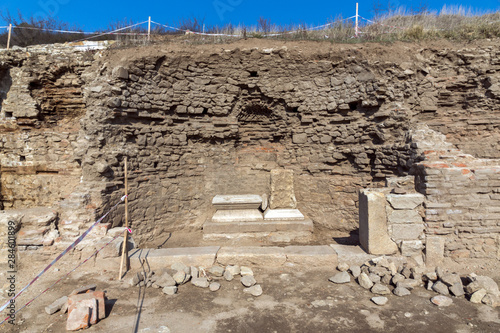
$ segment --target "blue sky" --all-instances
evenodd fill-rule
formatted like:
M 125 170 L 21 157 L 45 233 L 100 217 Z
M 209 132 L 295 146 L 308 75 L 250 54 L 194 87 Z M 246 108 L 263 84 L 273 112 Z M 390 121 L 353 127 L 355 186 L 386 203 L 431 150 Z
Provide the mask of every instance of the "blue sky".
M 86 31 L 93 31 L 97 29 L 105 29 L 109 22 L 121 21 L 126 18 L 138 22 L 147 20 L 148 16 L 152 16 L 152 20 L 166 24 L 176 24 L 180 19 L 196 17 L 204 20 L 207 26 L 214 25 L 235 24 L 256 25 L 260 16 L 269 19 L 276 24 L 303 23 L 314 25 L 324 24 L 328 19 L 339 16 L 348 17 L 355 15 L 355 1 L 328 1 L 308 0 L 296 1 L 292 0 L 284 1 L 256 0 L 218 0 L 136 1 L 124 0 L 120 1 L 92 0 L 81 1 L 73 0 L 1 0 L 0 8 L 4 13 L 7 9 L 13 14 L 17 14 L 18 8 L 26 16 L 34 15 L 39 16 L 54 16 L 65 22 L 74 23 Z M 411 1 L 404 1 L 392 0 L 391 6 L 418 7 L 420 3 L 426 3 L 431 10 L 439 10 L 445 5 L 461 5 L 479 11 L 500 11 L 500 0 L 490 0 L 476 1 L 466 0 L 454 2 L 434 0 L 424 1 L 417 0 Z M 373 4 L 377 1 L 383 5 L 387 5 L 387 0 L 359 0 L 360 15 L 368 18 L 372 16 Z

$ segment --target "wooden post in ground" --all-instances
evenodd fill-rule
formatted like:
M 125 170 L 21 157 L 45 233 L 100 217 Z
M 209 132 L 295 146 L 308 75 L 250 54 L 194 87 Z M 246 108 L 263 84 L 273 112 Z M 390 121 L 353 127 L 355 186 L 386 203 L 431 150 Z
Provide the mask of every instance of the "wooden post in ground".
M 12 24 L 9 24 L 8 33 L 7 48 L 8 51 L 10 47 L 11 34 L 12 30 Z
M 124 233 L 124 240 L 122 246 L 122 255 L 120 268 L 119 275 L 119 280 L 121 280 L 123 275 L 123 269 L 124 261 L 126 261 L 126 270 L 127 272 L 129 268 L 128 255 L 128 246 L 127 248 L 128 240 L 128 227 L 129 229 L 128 220 L 128 178 L 127 161 L 127 157 L 125 157 L 124 179 L 125 185 L 125 227 L 127 228 Z

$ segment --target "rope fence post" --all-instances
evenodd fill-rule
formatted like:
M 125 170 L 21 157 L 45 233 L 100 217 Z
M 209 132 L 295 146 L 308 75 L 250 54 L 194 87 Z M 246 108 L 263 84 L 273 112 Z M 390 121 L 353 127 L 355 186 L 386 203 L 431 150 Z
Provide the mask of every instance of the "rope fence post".
M 358 3 L 356 3 L 356 9 L 355 26 L 355 37 L 357 38 L 359 34 L 358 21 Z
M 123 268 L 124 262 L 126 259 L 126 270 L 127 272 L 129 267 L 128 258 L 128 227 L 129 229 L 128 220 L 128 179 L 127 156 L 125 156 L 124 180 L 125 184 L 125 223 L 126 229 L 124 232 L 124 240 L 122 246 L 122 255 L 119 274 L 119 280 L 122 280 L 123 272 Z
M 7 50 L 9 50 L 10 46 L 11 35 L 12 29 L 12 25 L 10 22 L 8 30 Z
M 151 16 L 149 16 L 148 21 L 148 42 L 150 42 L 150 38 L 151 26 Z

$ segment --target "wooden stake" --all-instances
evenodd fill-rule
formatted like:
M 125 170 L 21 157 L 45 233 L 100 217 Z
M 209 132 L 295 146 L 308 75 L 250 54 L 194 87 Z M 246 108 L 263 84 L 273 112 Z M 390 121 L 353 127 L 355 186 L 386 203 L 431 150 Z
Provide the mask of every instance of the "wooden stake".
M 128 227 L 129 229 L 128 220 L 128 185 L 127 162 L 127 157 L 125 157 L 125 167 L 124 171 L 125 185 L 125 226 L 127 229 L 124 233 L 124 240 L 122 246 L 122 255 L 119 276 L 119 280 L 123 279 L 122 278 L 123 266 L 125 259 L 126 261 L 126 270 L 127 272 L 129 268 L 128 255 L 128 250 L 127 246 L 128 242 Z
M 10 47 L 11 34 L 12 30 L 12 24 L 9 24 L 8 33 L 7 49 L 8 51 Z
M 151 25 L 151 16 L 149 16 L 148 21 L 148 42 L 150 42 Z

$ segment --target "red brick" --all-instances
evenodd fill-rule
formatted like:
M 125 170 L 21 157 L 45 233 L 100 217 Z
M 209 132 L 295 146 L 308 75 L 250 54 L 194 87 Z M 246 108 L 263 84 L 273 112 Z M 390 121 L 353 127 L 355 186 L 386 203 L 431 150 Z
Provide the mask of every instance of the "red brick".
M 104 319 L 106 315 L 105 312 L 105 296 L 103 291 L 91 291 L 93 292 L 88 292 L 84 294 L 70 295 L 68 301 L 68 305 L 69 311 L 71 311 L 71 307 L 76 303 L 81 300 L 83 300 L 95 298 L 97 302 L 98 312 L 97 310 L 98 319 L 100 320 Z

